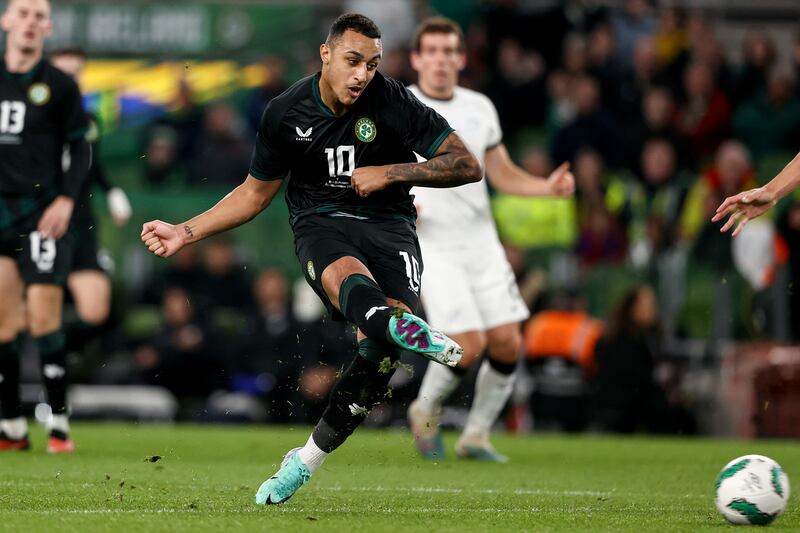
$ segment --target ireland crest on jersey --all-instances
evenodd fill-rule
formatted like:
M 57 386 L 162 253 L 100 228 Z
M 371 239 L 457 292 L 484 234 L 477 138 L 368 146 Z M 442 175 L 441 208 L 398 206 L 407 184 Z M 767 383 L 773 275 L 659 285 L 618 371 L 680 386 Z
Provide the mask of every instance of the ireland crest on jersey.
M 377 134 L 377 129 L 375 124 L 370 118 L 363 117 L 358 120 L 355 125 L 355 133 L 357 138 L 361 141 L 367 143 L 372 142 L 375 138 Z

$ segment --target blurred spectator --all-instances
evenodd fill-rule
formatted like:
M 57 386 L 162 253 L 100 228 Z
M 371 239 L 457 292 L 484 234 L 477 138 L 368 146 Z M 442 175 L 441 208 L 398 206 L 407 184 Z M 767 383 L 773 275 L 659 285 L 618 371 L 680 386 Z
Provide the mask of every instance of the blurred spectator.
M 573 167 L 573 171 L 576 181 L 575 201 L 578 214 L 578 222 L 582 226 L 588 223 L 590 213 L 596 206 L 601 206 L 615 216 L 619 214 L 625 206 L 626 184 L 615 175 L 607 170 L 601 156 L 595 150 L 587 149 L 579 152 L 576 156 Z
M 678 128 L 687 138 L 690 152 L 696 163 L 713 154 L 718 146 L 728 135 L 731 109 L 727 98 L 716 85 L 709 67 L 703 63 L 692 63 L 687 69 L 684 76 L 684 83 L 686 94 L 686 101 L 679 108 L 676 121 Z
M 657 301 L 653 289 L 645 285 L 630 289 L 625 293 L 615 310 L 606 332 L 597 343 L 595 353 L 596 373 L 596 420 L 601 429 L 614 432 L 629 433 L 642 429 L 658 433 L 693 433 L 695 424 L 686 411 L 675 402 L 670 402 L 666 391 L 656 380 L 658 337 Z
M 733 120 L 733 128 L 735 136 L 746 144 L 756 157 L 789 149 L 796 150 L 800 125 L 800 98 L 795 94 L 791 78 L 784 72 L 777 70 L 770 73 L 766 91 L 759 91 L 748 100 L 744 101 L 736 111 Z
M 203 270 L 202 285 L 197 288 L 196 298 L 206 306 L 224 306 L 246 310 L 252 309 L 253 301 L 251 297 L 251 280 L 244 266 L 238 262 L 232 239 L 227 235 L 220 235 L 208 241 L 203 250 Z
M 644 94 L 641 104 L 641 111 L 634 120 L 627 124 L 625 132 L 625 152 L 624 163 L 627 168 L 633 172 L 637 172 L 640 168 L 642 151 L 645 143 L 650 140 L 656 138 L 667 140 L 671 144 L 678 158 L 678 167 L 685 167 L 687 163 L 685 155 L 686 151 L 684 138 L 679 134 L 675 127 L 674 120 L 675 109 L 673 97 L 668 89 L 664 87 L 652 87 Z
M 685 12 L 680 8 L 665 6 L 660 11 L 658 16 L 657 29 L 654 38 L 658 60 L 661 65 L 670 65 L 677 61 L 681 55 L 685 52 L 688 46 L 688 35 L 685 27 L 686 21 Z
M 153 274 L 144 286 L 140 302 L 153 305 L 160 303 L 164 293 L 168 288 L 177 287 L 192 295 L 197 295 L 205 283 L 205 275 L 199 261 L 199 246 L 188 246 L 183 248 L 176 254 L 167 260 L 167 267 Z
M 643 37 L 636 43 L 633 55 L 633 66 L 631 70 L 625 72 L 619 81 L 616 93 L 617 97 L 614 110 L 617 115 L 617 119 L 625 125 L 635 122 L 639 116 L 644 95 L 653 87 L 663 87 L 668 85 L 668 79 L 658 63 L 655 41 L 649 37 Z
M 795 341 L 800 341 L 800 202 L 796 198 L 778 220 L 777 227 L 779 233 L 788 248 L 789 256 L 789 288 L 788 292 L 790 310 L 791 338 Z
M 800 80 L 800 34 L 797 34 L 793 42 L 790 58 L 792 68 L 795 80 Z M 795 83 L 795 91 L 797 96 L 800 96 L 800 83 Z
M 266 76 L 263 84 L 254 91 L 249 100 L 246 111 L 246 118 L 249 128 L 253 131 L 257 131 L 259 126 L 262 115 L 267 105 L 271 100 L 285 91 L 288 87 L 285 77 L 286 66 L 283 58 L 276 55 L 268 55 L 262 61 Z
M 693 257 L 698 260 L 721 271 L 727 271 L 732 267 L 731 244 L 729 236 L 719 233 L 719 224 L 713 224 L 710 220 L 720 203 L 727 197 L 756 186 L 756 178 L 747 149 L 738 141 L 727 141 L 721 145 L 717 152 L 713 166 L 709 167 L 694 184 L 689 192 L 680 220 L 680 232 L 683 239 L 693 243 Z
M 547 80 L 547 91 L 548 99 L 547 104 L 545 125 L 550 136 L 556 135 L 560 130 L 575 119 L 576 113 L 576 108 L 571 89 L 570 76 L 565 72 L 561 70 L 555 70 L 548 75 Z
M 742 52 L 743 63 L 736 77 L 736 89 L 734 97 L 734 105 L 760 95 L 760 93 L 766 92 L 770 71 L 776 60 L 776 54 L 774 44 L 768 33 L 762 30 L 751 30 L 745 33 Z
M 629 238 L 631 257 L 635 266 L 641 267 L 652 264 L 656 256 L 670 247 L 675 241 L 677 234 L 676 228 L 686 196 L 686 185 L 679 171 L 673 146 L 667 140 L 655 138 L 648 141 L 644 146 L 641 158 L 641 182 L 632 185 L 628 193 Z
M 503 1 L 487 2 L 484 20 L 486 20 L 488 53 L 491 67 L 495 66 L 499 56 L 498 51 L 503 41 L 510 39 L 516 41 L 526 50 L 535 50 L 540 54 L 544 63 L 550 67 L 556 65 L 561 58 L 564 38 L 571 32 L 588 33 L 597 24 L 606 18 L 606 9 L 595 2 L 587 2 L 583 0 L 566 0 L 557 3 L 556 7 L 545 10 L 531 2 Z
M 591 267 L 603 263 L 619 263 L 624 260 L 626 253 L 625 236 L 614 216 L 609 212 L 604 204 L 592 204 L 584 221 L 581 225 L 578 239 L 577 252 L 582 268 Z
M 381 60 L 380 66 L 382 73 L 400 82 L 406 86 L 416 82 L 416 75 L 411 67 L 408 59 L 410 53 L 407 47 L 403 46 L 399 46 L 386 50 Z
M 152 338 L 141 344 L 134 353 L 135 380 L 141 383 L 164 386 L 180 398 L 205 398 L 216 389 L 225 387 L 227 379 L 222 366 L 222 348 L 212 336 L 208 326 L 200 321 L 196 314 L 188 293 L 181 288 L 173 287 L 164 292 L 161 309 L 163 325 L 160 331 Z
M 565 39 L 561 61 L 561 66 L 566 73 L 572 77 L 582 76 L 587 73 L 588 65 L 588 57 L 587 42 L 585 38 L 582 34 L 573 33 L 568 35 Z
M 579 150 L 586 148 L 591 148 L 599 152 L 610 165 L 615 165 L 618 161 L 619 144 L 615 138 L 617 134 L 615 121 L 612 115 L 601 106 L 600 90 L 597 81 L 590 77 L 585 76 L 576 80 L 573 85 L 573 95 L 576 111 L 575 119 L 558 132 L 553 141 L 552 152 L 554 161 L 572 161 Z
M 706 65 L 710 70 L 714 84 L 726 95 L 734 94 L 736 87 L 736 80 L 735 75 L 728 63 L 724 49 L 712 26 L 703 16 L 700 11 L 693 11 L 688 19 L 687 30 L 690 46 L 687 54 L 679 61 L 673 65 L 677 68 L 671 72 L 677 81 L 682 79 L 681 73 L 685 72 L 691 63 L 698 63 Z M 686 88 L 679 85 L 673 88 L 679 93 Z
M 541 55 L 534 51 L 526 51 L 514 40 L 503 40 L 498 50 L 498 70 L 493 77 L 487 91 L 497 108 L 502 128 L 506 136 L 510 136 L 521 128 L 542 123 L 544 118 L 546 101 L 545 95 L 544 78 L 545 65 Z
M 657 22 L 649 0 L 626 0 L 623 9 L 612 16 L 611 21 L 616 40 L 616 58 L 623 70 L 631 68 L 633 61 L 633 52 L 637 42 L 644 37 L 651 37 L 655 32 Z
M 614 108 L 619 79 L 621 72 L 614 60 L 614 54 L 615 44 L 613 31 L 607 23 L 595 25 L 588 37 L 587 56 L 588 56 L 589 72 L 600 84 L 604 105 L 610 108 Z
M 252 135 L 246 127 L 245 123 L 233 107 L 224 103 L 217 103 L 206 110 L 202 132 L 198 140 L 198 150 L 191 167 L 190 182 L 215 186 L 228 187 L 240 184 L 248 174 L 252 147 Z
M 521 159 L 521 163 L 526 172 L 536 176 L 547 176 L 553 171 L 554 167 L 551 159 L 546 151 L 537 147 L 531 147 L 524 151 Z
M 606 201 L 605 194 L 605 169 L 603 159 L 596 151 L 589 149 L 584 149 L 577 154 L 572 168 L 576 183 L 575 195 L 578 213 L 578 219 L 580 223 L 585 222 L 589 211 L 595 205 L 605 205 Z
M 167 114 L 154 122 L 150 127 L 168 126 L 176 135 L 177 161 L 188 169 L 197 151 L 197 140 L 202 129 L 203 117 L 203 108 L 195 101 L 189 81 L 184 77 L 179 80 L 174 102 L 170 106 Z
M 170 126 L 160 125 L 152 128 L 148 131 L 143 160 L 144 167 L 143 174 L 145 183 L 153 185 L 177 184 L 180 180 L 178 176 L 178 157 L 177 134 Z
M 232 378 L 231 387 L 236 392 L 242 392 L 263 398 L 267 403 L 267 411 L 270 421 L 287 422 L 294 410 L 300 411 L 297 393 L 298 381 L 305 354 L 314 349 L 313 343 L 315 339 L 308 338 L 301 323 L 297 320 L 291 310 L 288 279 L 279 271 L 274 269 L 261 272 L 253 285 L 254 313 L 249 314 L 244 330 L 237 337 L 237 346 L 229 365 Z

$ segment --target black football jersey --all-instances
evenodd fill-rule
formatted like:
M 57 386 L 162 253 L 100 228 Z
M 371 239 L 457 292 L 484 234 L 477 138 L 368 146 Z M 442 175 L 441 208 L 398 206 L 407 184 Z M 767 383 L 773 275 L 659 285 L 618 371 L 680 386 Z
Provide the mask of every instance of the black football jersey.
M 81 138 L 86 133 L 87 123 L 79 89 L 72 79 L 45 60 L 40 61 L 32 70 L 23 74 L 9 73 L 0 56 L 0 199 L 23 198 L 28 202 L 41 203 L 50 200 L 59 194 L 63 175 L 62 156 L 65 143 Z
M 339 213 L 367 218 L 415 217 L 413 198 L 409 193 L 410 186 L 396 183 L 363 199 L 353 191 L 350 180 L 354 169 L 359 167 L 416 162 L 415 152 L 427 158 L 432 157 L 444 140 L 453 130 L 444 118 L 421 102 L 399 82 L 377 73 L 359 98 L 344 115 L 337 117 L 324 104 L 319 93 L 320 73 L 299 81 L 268 104 L 261 119 L 250 170 L 250 175 L 263 180 L 288 179 L 286 197 L 292 223 L 302 216 L 312 213 Z

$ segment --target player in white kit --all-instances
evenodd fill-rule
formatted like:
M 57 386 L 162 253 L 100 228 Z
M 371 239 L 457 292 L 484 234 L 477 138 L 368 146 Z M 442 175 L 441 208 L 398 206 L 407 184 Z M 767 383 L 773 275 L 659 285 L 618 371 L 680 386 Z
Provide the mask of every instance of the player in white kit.
M 474 398 L 464 430 L 455 448 L 459 457 L 504 462 L 508 459 L 494 450 L 489 440 L 490 429 L 511 394 L 517 360 L 521 350 L 520 322 L 530 315 L 521 297 L 512 271 L 499 240 L 491 212 L 486 181 L 482 181 L 449 189 L 413 188 L 418 212 L 418 235 L 425 264 L 422 279 L 422 300 L 429 322 L 450 336 L 465 349 L 457 368 L 429 364 L 417 397 L 409 407 L 408 416 L 417 449 L 427 459 L 443 458 L 444 452 L 439 426 L 442 401 L 454 391 L 466 371 L 488 347 L 488 358 L 482 362 L 476 381 Z M 547 179 L 533 176 L 514 164 L 502 142 L 502 133 L 495 107 L 486 95 L 458 86 L 458 77 L 466 62 L 464 36 L 457 24 L 447 18 L 435 17 L 423 21 L 417 29 L 412 44 L 411 64 L 418 74 L 418 84 L 408 87 L 420 100 L 446 118 L 484 165 L 487 177 L 494 188 L 503 193 L 525 196 L 570 196 L 574 190 L 574 180 L 567 163 L 562 164 Z

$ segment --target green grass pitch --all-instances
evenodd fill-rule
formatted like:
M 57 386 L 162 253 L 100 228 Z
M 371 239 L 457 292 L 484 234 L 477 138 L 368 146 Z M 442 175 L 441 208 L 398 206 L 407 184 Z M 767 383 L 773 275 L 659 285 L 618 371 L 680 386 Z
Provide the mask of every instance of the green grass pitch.
M 359 430 L 287 504 L 265 508 L 254 506 L 255 490 L 274 470 L 284 452 L 305 442 L 309 428 L 285 428 L 103 424 L 75 424 L 74 434 L 79 451 L 73 456 L 47 456 L 40 428 L 33 428 L 34 448 L 31 452 L 6 452 L 0 455 L 0 531 L 101 531 L 150 533 L 164 531 L 429 531 L 706 531 L 730 529 L 713 505 L 713 483 L 718 470 L 730 459 L 750 452 L 768 455 L 780 462 L 791 479 L 800 480 L 800 447 L 797 443 L 550 435 L 496 436 L 495 443 L 513 461 L 505 466 L 447 459 L 438 463 L 423 462 L 414 455 L 407 432 Z M 785 514 L 769 527 L 775 530 L 799 530 L 800 520 L 797 497 L 793 494 Z M 447 435 L 446 443 L 451 450 L 456 435 Z M 157 463 L 145 459 L 161 455 Z

